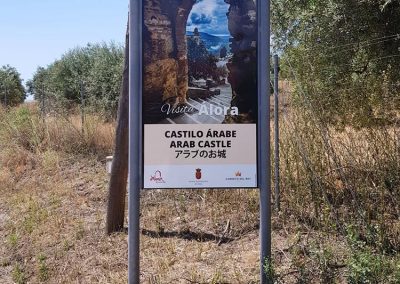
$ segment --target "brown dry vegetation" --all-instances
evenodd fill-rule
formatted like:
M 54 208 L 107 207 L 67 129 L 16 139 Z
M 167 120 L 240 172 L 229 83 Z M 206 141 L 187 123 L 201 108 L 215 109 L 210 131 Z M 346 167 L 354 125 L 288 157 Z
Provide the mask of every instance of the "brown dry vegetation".
M 399 237 L 400 231 L 399 206 L 399 153 L 397 128 L 354 130 L 349 128 L 341 131 L 321 127 L 305 112 L 283 110 L 281 124 L 282 212 L 273 214 L 273 260 L 271 272 L 278 283 L 400 283 Z M 88 116 L 82 134 L 79 116 L 41 118 L 34 104 L 6 111 L 0 108 L 0 283 L 127 283 L 127 234 L 123 232 L 109 236 L 105 235 L 105 212 L 108 176 L 105 171 L 105 156 L 111 154 L 114 131 L 113 124 L 104 123 L 98 116 Z M 141 201 L 141 278 L 143 283 L 259 283 L 258 194 L 257 190 L 169 190 L 165 191 L 143 191 Z

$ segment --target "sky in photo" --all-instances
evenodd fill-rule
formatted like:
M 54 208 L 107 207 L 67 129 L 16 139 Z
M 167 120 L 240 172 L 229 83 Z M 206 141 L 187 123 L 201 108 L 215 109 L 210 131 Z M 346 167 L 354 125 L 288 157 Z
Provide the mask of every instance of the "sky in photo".
M 214 35 L 229 35 L 227 19 L 226 13 L 228 12 L 229 5 L 224 2 L 224 0 L 202 0 L 195 4 L 189 16 L 187 26 L 187 31 L 193 31 L 197 27 L 200 32 L 205 32 Z

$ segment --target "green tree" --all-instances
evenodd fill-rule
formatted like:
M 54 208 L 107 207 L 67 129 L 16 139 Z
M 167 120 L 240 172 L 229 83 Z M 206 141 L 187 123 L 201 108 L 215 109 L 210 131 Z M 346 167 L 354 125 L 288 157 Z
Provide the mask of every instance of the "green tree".
M 124 56 L 122 47 L 114 43 L 104 44 L 89 44 L 84 47 L 77 47 L 65 53 L 60 59 L 55 61 L 45 68 L 39 68 L 32 79 L 29 83 L 29 88 L 38 100 L 42 97 L 41 91 L 45 93 L 46 99 L 51 101 L 55 104 L 67 108 L 81 103 L 81 87 L 83 84 L 85 91 L 85 104 L 96 111 L 102 111 L 106 114 L 115 115 L 116 113 L 118 97 L 120 91 Z
M 22 80 L 17 70 L 9 65 L 5 65 L 0 68 L 0 99 L 1 103 L 5 106 L 15 106 L 21 103 L 23 103 L 26 97 L 26 92 L 24 87 L 22 84 Z
M 45 86 L 48 75 L 48 70 L 43 67 L 38 67 L 34 75 L 33 79 L 29 80 L 26 82 L 27 92 L 33 95 L 35 100 L 40 101 L 44 96 L 45 90 Z
M 92 103 L 94 99 L 98 105 L 109 113 L 115 117 L 118 106 L 119 95 L 121 90 L 122 80 L 122 73 L 124 69 L 124 52 L 121 46 L 112 43 L 108 45 L 104 44 L 97 46 L 95 51 L 93 54 L 93 65 L 89 71 L 86 84 L 88 93 L 91 95 Z
M 305 101 L 323 121 L 341 125 L 350 124 L 361 127 L 365 126 L 391 122 L 395 117 L 400 104 L 400 3 L 396 0 L 332 0 L 328 1 L 316 0 L 293 1 L 287 0 L 275 0 L 272 7 L 274 48 L 283 54 L 282 64 L 284 71 L 295 83 L 297 95 L 307 99 Z

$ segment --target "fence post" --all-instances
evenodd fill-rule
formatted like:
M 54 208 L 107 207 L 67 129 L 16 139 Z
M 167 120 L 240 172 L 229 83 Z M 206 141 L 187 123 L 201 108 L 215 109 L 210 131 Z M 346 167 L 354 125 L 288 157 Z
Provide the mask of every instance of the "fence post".
M 274 138 L 275 160 L 275 207 L 276 211 L 280 211 L 280 176 L 279 167 L 280 163 L 279 154 L 279 59 L 278 55 L 274 55 Z
M 81 128 L 82 134 L 84 134 L 84 130 L 85 116 L 84 110 L 85 106 L 85 100 L 84 85 L 83 81 L 80 81 L 80 85 L 81 101 L 81 123 L 82 127 Z
M 45 90 L 44 83 L 42 83 L 41 86 L 41 97 L 40 95 L 41 99 L 41 113 L 43 124 L 45 123 Z
M 5 90 L 4 97 L 4 102 L 6 109 L 7 107 L 7 92 L 8 94 L 7 86 L 8 85 L 4 84 L 4 92 Z

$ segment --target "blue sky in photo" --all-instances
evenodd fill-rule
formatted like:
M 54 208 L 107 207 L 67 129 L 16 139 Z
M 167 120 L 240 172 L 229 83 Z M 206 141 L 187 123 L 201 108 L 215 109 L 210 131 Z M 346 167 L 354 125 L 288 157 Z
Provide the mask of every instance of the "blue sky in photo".
M 227 19 L 226 13 L 228 12 L 229 5 L 224 2 L 224 0 L 202 0 L 195 4 L 189 16 L 187 26 L 187 31 L 193 31 L 196 26 L 200 32 L 205 32 L 214 35 L 229 35 Z

